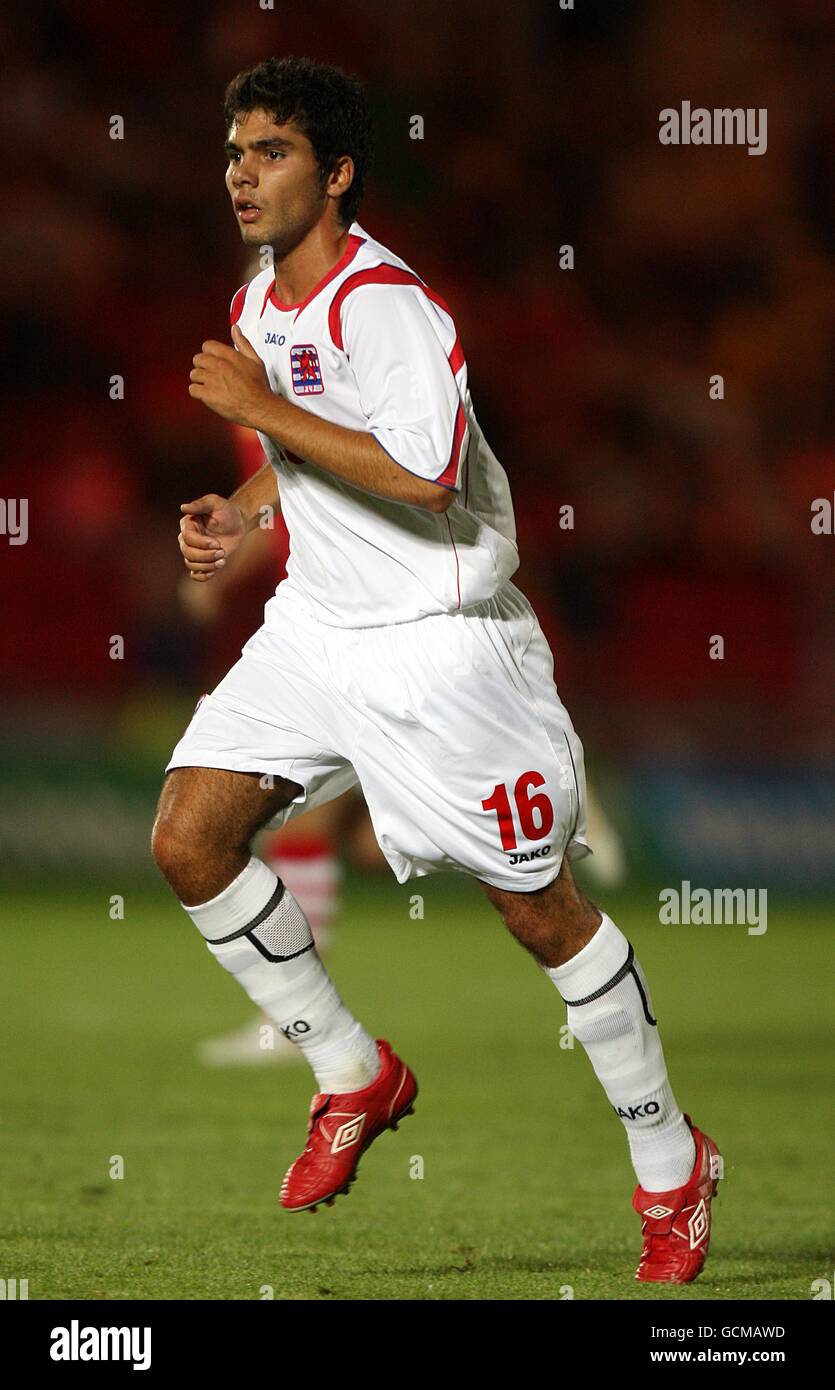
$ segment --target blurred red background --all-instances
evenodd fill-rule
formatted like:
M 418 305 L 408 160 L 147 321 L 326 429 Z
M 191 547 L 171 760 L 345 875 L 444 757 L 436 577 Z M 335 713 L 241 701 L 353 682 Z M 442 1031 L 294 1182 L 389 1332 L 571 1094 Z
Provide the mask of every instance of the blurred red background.
M 833 495 L 833 262 L 835 123 L 822 55 L 835 27 L 831 6 L 812 0 L 718 2 L 498 6 L 463 0 L 394 6 L 368 1 L 269 11 L 239 0 L 147 7 L 53 0 L 0 20 L 6 67 L 0 97 L 8 153 L 0 281 L 6 330 L 2 496 L 29 498 L 29 543 L 2 547 L 5 661 L 0 694 L 11 734 L 47 713 L 93 710 L 99 729 L 117 728 L 127 701 L 192 700 L 226 668 L 258 621 L 271 579 L 260 570 L 213 627 L 193 621 L 178 599 L 181 570 L 175 537 L 181 500 L 234 487 L 238 468 L 230 431 L 186 394 L 191 357 L 206 336 L 227 336 L 229 300 L 247 272 L 223 186 L 221 96 L 229 77 L 268 54 L 299 53 L 342 65 L 365 80 L 377 127 L 377 160 L 359 223 L 402 256 L 451 304 L 465 349 L 475 410 L 512 483 L 523 560 L 516 581 L 534 602 L 555 651 L 558 684 L 583 737 L 614 762 L 638 752 L 824 760 L 833 754 L 832 537 L 810 531 L 812 500 Z M 667 147 L 658 142 L 658 111 L 685 98 L 699 105 L 767 108 L 768 152 L 757 158 L 739 147 Z M 126 637 L 125 660 L 110 660 L 107 643 L 113 633 Z M 708 379 L 723 374 L 725 400 L 709 399 Z M 125 377 L 124 401 L 108 398 L 111 375 Z M 724 661 L 709 659 L 712 635 L 725 636 Z M 109 139 L 111 115 L 124 116 L 125 139 Z M 409 139 L 412 115 L 424 116 L 424 139 Z M 559 268 L 562 245 L 574 247 L 574 270 Z M 574 530 L 560 529 L 562 505 L 574 507 Z

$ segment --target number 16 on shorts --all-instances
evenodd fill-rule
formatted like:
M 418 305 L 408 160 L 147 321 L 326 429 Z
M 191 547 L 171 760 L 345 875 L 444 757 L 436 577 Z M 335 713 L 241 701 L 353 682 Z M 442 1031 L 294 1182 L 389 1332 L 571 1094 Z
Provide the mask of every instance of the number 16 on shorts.
M 502 849 L 508 852 L 517 851 L 518 843 L 513 811 L 515 805 L 519 828 L 525 841 L 541 841 L 549 835 L 554 827 L 555 815 L 553 805 L 547 793 L 536 790 L 544 786 L 546 778 L 540 771 L 530 770 L 521 774 L 516 780 L 511 793 L 507 783 L 497 783 L 488 797 L 482 800 L 482 809 L 488 813 L 496 813 Z

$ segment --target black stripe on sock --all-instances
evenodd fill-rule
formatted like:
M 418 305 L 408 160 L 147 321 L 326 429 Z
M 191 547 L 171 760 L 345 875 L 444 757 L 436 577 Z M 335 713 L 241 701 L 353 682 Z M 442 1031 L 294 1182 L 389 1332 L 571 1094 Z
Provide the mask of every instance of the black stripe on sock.
M 250 933 L 256 928 L 273 912 L 280 902 L 285 892 L 285 884 L 278 878 L 275 891 L 266 905 L 256 917 L 242 928 L 223 938 L 212 940 L 208 944 L 212 945 L 225 944 Z
M 647 998 L 637 973 L 633 964 L 631 971 L 640 995 L 644 1013 L 647 1022 L 652 1026 L 657 1026 L 657 1020 L 650 1014 Z
M 645 1018 L 649 1026 L 657 1026 L 657 1020 L 651 1015 L 648 1004 L 648 1000 L 634 965 L 634 952 L 632 944 L 628 941 L 628 953 L 625 963 L 615 975 L 602 987 L 588 996 L 575 1001 L 565 1000 L 567 1006 L 577 1008 L 595 1001 L 623 980 L 628 974 L 632 975 L 639 993 Z
M 628 953 L 625 963 L 608 982 L 590 995 L 575 1001 L 565 1000 L 566 1005 L 570 1007 L 580 1007 L 596 1000 L 615 986 L 631 972 L 634 953 L 631 943 L 628 942 Z
M 315 943 L 312 939 L 306 946 L 295 952 L 285 956 L 271 954 L 267 948 L 263 945 L 253 933 L 246 931 L 247 938 L 265 959 L 272 963 L 277 963 L 289 961 L 314 948 Z

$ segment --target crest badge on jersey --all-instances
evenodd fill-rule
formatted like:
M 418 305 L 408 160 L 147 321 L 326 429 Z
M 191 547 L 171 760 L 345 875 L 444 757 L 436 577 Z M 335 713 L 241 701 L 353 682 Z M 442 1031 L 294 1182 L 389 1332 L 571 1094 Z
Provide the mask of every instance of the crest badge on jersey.
M 324 389 L 321 369 L 317 349 L 313 344 L 302 344 L 291 347 L 290 354 L 293 387 L 295 394 L 302 395 L 323 393 Z

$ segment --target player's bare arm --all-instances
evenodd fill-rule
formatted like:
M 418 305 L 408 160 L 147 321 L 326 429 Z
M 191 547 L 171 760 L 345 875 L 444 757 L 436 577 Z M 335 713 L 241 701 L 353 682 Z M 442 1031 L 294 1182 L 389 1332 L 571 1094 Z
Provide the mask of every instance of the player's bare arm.
M 450 489 L 412 475 L 395 463 L 370 433 L 339 426 L 292 404 L 271 390 L 262 361 L 236 324 L 232 329 L 234 348 L 212 339 L 204 343 L 201 352 L 194 356 L 189 393 L 227 420 L 261 431 L 282 447 L 301 456 L 310 463 L 376 495 L 436 512 L 445 512 L 455 495 Z
M 259 525 L 265 507 L 278 508 L 279 498 L 275 470 L 266 462 L 260 470 L 251 477 L 228 499 L 212 493 L 180 506 L 183 516 L 180 523 L 179 546 L 192 580 L 204 583 L 225 566 L 227 558 L 236 551 L 247 534 Z

